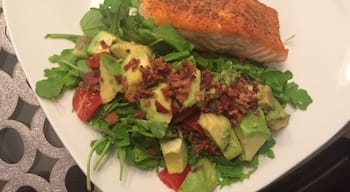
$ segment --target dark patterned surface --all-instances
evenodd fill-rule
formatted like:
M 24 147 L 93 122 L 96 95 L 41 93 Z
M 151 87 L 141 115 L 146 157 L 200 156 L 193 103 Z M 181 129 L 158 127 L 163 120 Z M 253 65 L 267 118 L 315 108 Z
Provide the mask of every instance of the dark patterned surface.
M 25 75 L 16 57 L 15 52 L 8 36 L 2 8 L 2 1 L 0 1 L 0 191 L 4 192 L 23 191 L 86 191 L 85 184 L 85 176 L 77 166 L 58 138 L 47 120 L 26 80 Z

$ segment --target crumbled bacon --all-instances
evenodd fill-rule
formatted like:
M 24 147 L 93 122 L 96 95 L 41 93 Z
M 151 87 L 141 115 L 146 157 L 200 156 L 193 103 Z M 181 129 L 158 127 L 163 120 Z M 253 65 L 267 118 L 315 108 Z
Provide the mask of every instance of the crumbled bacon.
M 113 125 L 117 123 L 119 119 L 118 115 L 117 113 L 113 111 L 113 112 L 108 113 L 105 117 L 104 119 L 109 125 Z
M 122 90 L 125 94 L 128 90 L 128 85 L 127 78 L 126 77 L 122 77 L 121 83 L 122 87 Z
M 227 116 L 231 122 L 233 126 L 242 120 L 243 116 L 251 110 L 255 110 L 257 106 L 256 89 L 256 83 L 252 82 L 242 79 L 237 79 L 237 81 L 231 85 L 227 86 L 215 87 L 216 94 L 212 95 L 209 94 L 204 97 L 204 103 L 201 109 L 203 112 L 210 113 L 223 114 Z
M 174 95 L 179 102 L 182 103 L 187 99 L 191 84 L 192 81 L 195 77 L 195 66 L 191 63 L 187 61 L 183 61 L 182 63 L 182 67 L 178 70 L 174 71 L 171 72 L 169 76 L 169 83 Z
M 109 47 L 107 43 L 103 40 L 102 40 L 99 42 L 102 48 L 104 49 L 108 49 Z
M 135 112 L 134 116 L 139 119 L 145 119 L 146 117 L 146 115 L 144 111 L 140 110 L 139 110 Z
M 123 67 L 124 71 L 127 71 L 131 68 L 132 71 L 135 71 L 138 67 L 140 63 L 140 60 L 135 58 L 132 59 Z
M 94 91 L 99 92 L 99 82 L 101 77 L 100 76 L 100 72 L 98 70 L 94 70 L 89 72 L 88 72 L 84 75 L 82 80 L 79 84 L 79 86 L 85 89 L 90 91 Z

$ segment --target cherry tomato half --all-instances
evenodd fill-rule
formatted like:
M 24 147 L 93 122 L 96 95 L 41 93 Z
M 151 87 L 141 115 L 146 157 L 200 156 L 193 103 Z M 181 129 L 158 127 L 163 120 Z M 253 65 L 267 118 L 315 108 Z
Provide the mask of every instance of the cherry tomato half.
M 177 191 L 180 187 L 188 174 L 190 172 L 191 168 L 188 164 L 182 173 L 174 174 L 170 174 L 166 168 L 162 170 L 158 173 L 158 177 L 160 178 L 162 182 L 170 188 L 174 189 Z
M 97 108 L 101 105 L 102 101 L 100 94 L 97 92 L 89 91 L 79 86 L 76 88 L 76 92 L 73 98 L 73 108 L 75 111 L 77 115 L 82 121 L 86 121 L 90 119 L 94 114 Z

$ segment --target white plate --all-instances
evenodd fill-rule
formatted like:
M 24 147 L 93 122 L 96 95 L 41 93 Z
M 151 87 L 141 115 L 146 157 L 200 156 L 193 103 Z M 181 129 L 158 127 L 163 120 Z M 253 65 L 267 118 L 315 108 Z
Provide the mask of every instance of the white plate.
M 294 79 L 303 88 L 307 89 L 314 101 L 306 112 L 289 110 L 292 114 L 290 125 L 285 129 L 277 134 L 277 144 L 274 149 L 276 156 L 274 160 L 262 159 L 259 168 L 249 179 L 222 189 L 222 191 L 254 191 L 268 184 L 300 162 L 320 147 L 339 131 L 350 117 L 350 3 L 346 0 L 303 1 L 305 0 L 281 1 L 265 0 L 264 2 L 278 10 L 281 24 L 281 35 L 283 39 L 295 34 L 295 38 L 286 45 L 290 51 L 289 57 L 286 63 L 282 64 L 284 69 L 290 69 L 294 74 Z M 62 48 L 73 47 L 69 42 L 58 40 L 45 40 L 44 36 L 48 33 L 80 33 L 79 20 L 93 2 L 88 0 L 71 1 L 73 0 L 46 1 L 38 0 L 25 1 L 21 0 L 3 0 L 5 14 L 14 46 L 32 87 L 43 77 L 43 69 L 51 66 L 47 59 L 51 54 L 60 52 Z M 92 129 L 80 122 L 72 111 L 71 102 L 71 91 L 55 102 L 39 99 L 42 106 L 55 130 L 80 167 L 85 170 L 90 141 L 100 135 Z M 119 181 L 119 164 L 115 157 L 109 159 L 98 173 L 93 173 L 93 181 L 104 191 L 165 191 L 169 190 L 161 182 L 153 171 L 149 172 L 139 171 L 131 167 L 127 167 L 123 181 Z

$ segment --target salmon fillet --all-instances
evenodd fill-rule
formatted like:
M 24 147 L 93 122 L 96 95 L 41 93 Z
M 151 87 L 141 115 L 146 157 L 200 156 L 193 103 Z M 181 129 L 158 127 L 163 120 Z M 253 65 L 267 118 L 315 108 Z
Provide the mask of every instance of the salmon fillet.
M 261 62 L 282 62 L 286 60 L 288 55 L 288 51 L 284 46 L 280 39 L 278 14 L 276 10 L 265 5 L 256 0 L 142 0 L 139 9 L 140 14 L 146 18 L 154 18 L 156 25 L 168 23 L 174 26 L 181 34 L 195 45 L 196 49 L 237 56 L 250 59 Z

